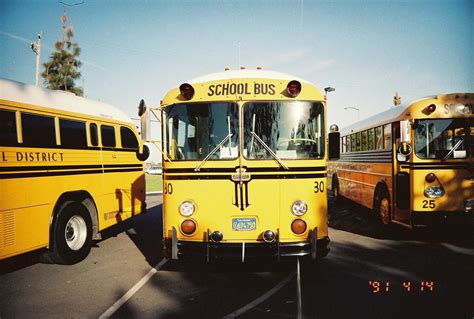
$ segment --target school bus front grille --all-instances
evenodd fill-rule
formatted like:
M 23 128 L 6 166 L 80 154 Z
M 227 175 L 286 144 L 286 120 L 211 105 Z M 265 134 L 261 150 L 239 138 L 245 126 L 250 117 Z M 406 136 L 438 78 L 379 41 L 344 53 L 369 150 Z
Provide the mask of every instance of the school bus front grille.
M 15 225 L 14 214 L 13 210 L 8 212 L 4 212 L 0 214 L 0 248 L 11 246 L 15 244 Z

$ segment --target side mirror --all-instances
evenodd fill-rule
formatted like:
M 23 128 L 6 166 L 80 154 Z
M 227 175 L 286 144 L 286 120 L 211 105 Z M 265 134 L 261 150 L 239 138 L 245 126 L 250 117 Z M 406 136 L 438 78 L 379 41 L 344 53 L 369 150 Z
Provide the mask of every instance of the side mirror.
M 328 146 L 329 152 L 329 160 L 334 159 L 339 159 L 340 157 L 340 133 L 338 132 L 330 132 L 329 135 L 329 148 Z
M 411 129 L 409 120 L 402 120 L 404 121 L 400 121 L 400 132 L 401 136 L 400 136 L 402 144 L 403 143 L 410 143 L 411 139 L 410 129 Z
M 140 154 L 138 150 L 136 154 L 138 160 L 143 161 L 147 160 L 150 155 L 150 150 L 148 146 L 147 145 L 143 145 L 143 150 Z
M 150 122 L 149 115 L 149 111 L 143 99 L 139 102 L 138 110 L 138 114 L 140 118 L 140 124 L 141 138 L 143 141 L 147 141 L 150 139 L 149 134 L 150 130 L 149 128 Z

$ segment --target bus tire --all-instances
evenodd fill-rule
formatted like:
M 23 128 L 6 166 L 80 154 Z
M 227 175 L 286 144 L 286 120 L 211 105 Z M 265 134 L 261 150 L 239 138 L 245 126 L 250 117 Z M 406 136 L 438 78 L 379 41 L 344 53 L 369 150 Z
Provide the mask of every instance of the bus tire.
M 388 226 L 391 222 L 391 212 L 390 197 L 386 187 L 381 187 L 377 190 L 374 202 L 374 211 L 379 221 L 383 226 Z
M 51 259 L 55 262 L 61 264 L 73 264 L 81 261 L 87 257 L 91 249 L 92 237 L 92 223 L 90 215 L 86 207 L 78 202 L 69 201 L 63 203 L 59 208 L 57 217 L 53 227 L 53 240 L 51 252 Z

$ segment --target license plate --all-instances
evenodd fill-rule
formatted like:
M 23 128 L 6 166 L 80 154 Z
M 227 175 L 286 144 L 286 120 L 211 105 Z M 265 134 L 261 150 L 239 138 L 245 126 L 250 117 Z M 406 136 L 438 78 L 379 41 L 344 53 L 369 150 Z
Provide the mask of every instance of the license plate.
M 256 218 L 233 218 L 232 221 L 232 229 L 235 231 L 248 231 L 255 230 L 256 228 Z

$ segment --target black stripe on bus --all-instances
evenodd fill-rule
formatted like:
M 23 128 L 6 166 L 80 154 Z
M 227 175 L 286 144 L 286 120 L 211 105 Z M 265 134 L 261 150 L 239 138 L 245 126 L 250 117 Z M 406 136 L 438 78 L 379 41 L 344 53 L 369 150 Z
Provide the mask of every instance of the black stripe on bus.
M 415 166 L 409 165 L 402 165 L 401 167 L 405 169 L 418 170 L 450 170 L 457 169 L 474 170 L 474 166 L 470 165 L 437 165 L 423 166 L 419 165 Z
M 318 178 L 322 178 L 327 177 L 327 173 L 319 173 L 315 174 L 283 174 L 261 175 L 252 175 L 250 180 L 257 179 L 265 179 L 269 180 L 280 179 L 299 179 Z M 165 177 L 165 180 L 231 180 L 231 176 L 227 175 L 207 175 L 196 174 L 192 175 L 187 175 L 171 176 L 169 175 Z
M 127 169 L 123 169 L 103 170 L 95 170 L 73 171 L 66 171 L 44 172 L 36 172 L 5 174 L 0 174 L 0 179 L 28 178 L 37 177 L 41 177 L 64 176 L 75 175 L 98 174 L 108 173 L 127 172 L 143 172 L 143 169 L 132 168 Z
M 83 169 L 100 169 L 105 168 L 103 169 L 112 168 L 143 168 L 142 164 L 109 164 L 107 165 L 80 165 L 48 166 L 18 166 L 0 167 L 0 172 L 33 171 L 38 171 L 43 170 L 47 171 L 56 170 L 60 170 Z
M 249 168 L 246 166 L 241 166 L 248 172 L 273 172 L 277 171 L 290 172 L 294 171 L 297 172 L 325 171 L 327 169 L 325 166 L 315 167 L 290 167 L 288 171 L 282 167 L 275 168 L 267 167 L 258 168 L 258 167 L 253 168 Z M 210 173 L 236 173 L 236 171 L 239 167 L 238 166 L 233 168 L 202 168 L 197 172 Z M 175 168 L 171 169 L 167 168 L 169 169 L 164 169 L 164 172 L 169 173 L 197 173 L 193 168 Z

